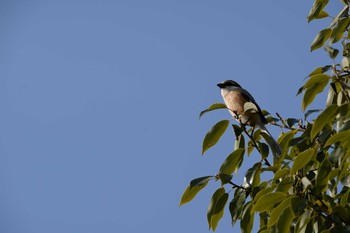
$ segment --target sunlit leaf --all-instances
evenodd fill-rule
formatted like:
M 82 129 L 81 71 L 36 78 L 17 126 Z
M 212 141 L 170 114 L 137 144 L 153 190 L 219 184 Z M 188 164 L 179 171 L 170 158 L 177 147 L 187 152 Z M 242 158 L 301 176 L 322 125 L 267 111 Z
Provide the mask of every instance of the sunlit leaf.
M 317 95 L 324 90 L 328 83 L 328 81 L 324 81 L 326 82 L 317 83 L 312 86 L 306 90 L 302 101 L 302 110 L 304 111 L 308 105 L 310 105 L 313 101 L 316 96 Z
M 291 173 L 292 175 L 296 173 L 297 171 L 303 167 L 308 163 L 309 163 L 313 156 L 315 152 L 316 151 L 312 148 L 309 149 L 300 153 L 295 159 L 293 165 L 291 169 Z
M 246 102 L 244 105 L 244 113 L 249 112 L 254 112 L 252 113 L 257 112 L 258 112 L 258 108 L 257 107 L 254 103 L 250 102 Z
M 181 197 L 180 206 L 190 201 L 196 196 L 198 192 L 204 188 L 208 183 L 212 176 L 205 176 L 207 177 L 202 177 L 195 179 L 191 181 L 189 186 L 186 189 Z
M 332 122 L 334 118 L 338 113 L 339 111 L 339 107 L 336 105 L 330 105 L 317 117 L 312 128 L 311 133 L 311 140 L 313 140 L 317 135 L 325 126 L 326 125 Z
M 260 183 L 260 176 L 261 167 L 261 163 L 257 163 L 252 166 L 254 167 L 249 168 L 246 173 L 245 176 L 245 182 L 247 185 L 255 187 L 254 186 L 254 184 Z M 258 179 L 259 179 L 259 180 L 255 180 Z
M 279 192 L 276 192 L 272 193 L 268 193 L 260 197 L 255 204 L 252 211 L 259 212 L 266 211 L 270 211 L 274 205 L 279 203 L 280 202 L 287 196 L 285 193 Z
M 278 181 L 277 180 L 290 174 L 290 169 L 288 168 L 285 168 L 277 170 L 273 179 L 274 181 Z
M 316 36 L 314 40 L 311 45 L 311 52 L 323 46 L 326 41 L 327 41 L 331 34 L 332 30 L 332 29 L 327 28 L 320 31 Z
M 331 78 L 331 76 L 321 73 L 323 74 L 318 74 L 311 76 L 308 80 L 304 85 L 304 88 L 310 88 L 316 84 L 319 83 L 328 83 L 328 82 Z
M 348 4 L 344 4 L 346 5 L 343 9 L 343 10 L 339 12 L 339 14 L 335 17 L 330 26 L 330 27 L 334 27 L 338 22 L 340 18 L 341 19 L 345 17 L 348 17 L 348 12 L 349 8 Z
M 241 148 L 239 148 L 231 153 L 225 160 L 221 166 L 219 170 L 219 174 L 232 174 L 235 170 L 239 168 L 243 161 L 245 149 Z
M 292 211 L 290 207 L 286 207 L 288 208 L 284 209 L 282 213 L 279 218 L 276 227 L 277 225 L 277 232 L 282 233 L 289 233 L 290 231 L 290 227 L 294 216 Z
M 337 142 L 345 140 L 349 140 L 350 136 L 350 130 L 345 131 L 339 132 L 331 136 L 326 142 L 324 146 L 326 147 L 331 145 Z
M 324 7 L 328 4 L 328 0 L 316 0 L 313 5 L 307 17 L 308 21 L 309 22 L 315 19 L 320 18 L 320 16 L 319 16 L 323 11 Z
M 221 109 L 227 109 L 227 108 L 226 104 L 220 103 L 216 103 L 212 104 L 209 108 L 204 110 L 200 113 L 199 118 L 200 118 L 206 113 L 214 110 Z
M 273 209 L 270 215 L 270 217 L 268 223 L 268 227 L 270 227 L 274 225 L 277 221 L 281 215 L 284 210 L 288 207 L 289 207 L 291 203 L 291 198 L 292 200 L 293 196 L 288 196 L 290 197 L 286 197 L 278 206 Z
M 210 148 L 216 144 L 219 140 L 223 134 L 226 130 L 229 124 L 229 121 L 227 120 L 222 120 L 214 125 L 209 131 L 206 135 L 203 142 L 202 149 L 202 155 Z

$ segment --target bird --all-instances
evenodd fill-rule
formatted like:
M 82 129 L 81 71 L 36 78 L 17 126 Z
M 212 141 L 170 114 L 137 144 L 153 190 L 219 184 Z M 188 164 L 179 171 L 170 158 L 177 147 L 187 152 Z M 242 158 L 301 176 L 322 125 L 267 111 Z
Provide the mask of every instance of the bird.
M 226 80 L 216 85 L 221 89 L 221 94 L 224 101 L 230 113 L 240 124 L 244 126 L 246 125 L 254 127 L 259 127 L 260 131 L 265 133 L 271 138 L 271 142 L 266 142 L 273 148 L 277 155 L 281 155 L 282 151 L 280 146 L 270 133 L 265 126 L 268 122 L 262 112 L 260 107 L 256 102 L 252 95 L 239 84 L 232 80 Z

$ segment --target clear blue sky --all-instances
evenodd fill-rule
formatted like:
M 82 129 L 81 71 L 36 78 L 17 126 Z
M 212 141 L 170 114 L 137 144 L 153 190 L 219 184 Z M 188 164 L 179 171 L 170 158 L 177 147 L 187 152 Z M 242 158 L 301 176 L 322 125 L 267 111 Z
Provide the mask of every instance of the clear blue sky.
M 209 114 L 199 121 L 198 113 L 215 102 L 222 102 L 217 83 L 226 79 L 234 79 L 251 92 L 262 108 L 286 117 L 302 117 L 300 99 L 294 96 L 306 75 L 316 67 L 330 63 L 322 50 L 309 54 L 309 46 L 321 26 L 318 22 L 307 24 L 306 18 L 313 1 L 222 1 L 204 0 L 198 1 L 128 0 L 64 0 L 50 1 L 13 0 L 0 2 L 0 231 L 4 233 L 147 232 L 207 232 L 206 211 L 212 193 L 220 184 L 213 183 L 192 202 L 180 208 L 178 206 L 181 195 L 191 179 L 202 176 L 215 174 L 223 160 L 232 151 L 232 135 L 228 131 L 220 143 L 203 157 L 200 155 L 202 139 L 209 128 L 217 121 L 230 117 L 224 110 Z M 238 232 L 238 225 L 232 230 L 228 210 L 215 232 Z M 235 182 L 242 183 L 242 174 L 235 175 Z M 279 130 L 270 126 L 271 131 L 277 136 Z M 250 163 L 245 163 L 243 169 L 249 167 Z

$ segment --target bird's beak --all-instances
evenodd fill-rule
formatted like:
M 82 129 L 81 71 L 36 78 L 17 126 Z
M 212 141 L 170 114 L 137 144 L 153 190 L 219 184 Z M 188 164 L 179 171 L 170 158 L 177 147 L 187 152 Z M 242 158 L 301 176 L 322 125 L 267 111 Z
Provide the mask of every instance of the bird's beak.
M 220 88 L 224 88 L 226 86 L 222 83 L 220 83 L 216 85 Z

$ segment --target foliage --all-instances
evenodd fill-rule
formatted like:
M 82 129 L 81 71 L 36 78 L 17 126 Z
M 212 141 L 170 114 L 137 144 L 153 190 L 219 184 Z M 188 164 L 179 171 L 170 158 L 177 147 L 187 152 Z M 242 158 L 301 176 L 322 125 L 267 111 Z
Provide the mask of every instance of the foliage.
M 209 229 L 215 230 L 225 208 L 229 208 L 233 225 L 239 220 L 242 232 L 251 232 L 254 222 L 254 216 L 259 213 L 260 223 L 260 232 L 350 232 L 350 100 L 350 63 L 349 0 L 342 0 L 344 7 L 337 16 L 331 17 L 325 10 L 329 0 L 316 0 L 307 18 L 309 22 L 322 19 L 332 19 L 330 25 L 318 33 L 311 45 L 311 52 L 323 47 L 331 59 L 332 63 L 317 68 L 309 74 L 305 83 L 299 90 L 297 94 L 303 94 L 302 107 L 305 119 L 283 118 L 277 113 L 277 118 L 267 116 L 269 123 L 280 127 L 283 131 L 277 140 L 284 153 L 278 158 L 274 158 L 272 164 L 268 159 L 271 151 L 258 130 L 248 129 L 242 126 L 232 125 L 232 129 L 235 135 L 235 146 L 233 151 L 222 164 L 216 175 L 197 178 L 192 181 L 183 194 L 180 206 L 192 200 L 200 190 L 206 187 L 209 182 L 220 181 L 220 185 L 211 198 L 207 214 Z M 202 154 L 215 145 L 226 130 L 230 128 L 228 120 L 223 120 L 214 125 L 205 137 L 202 148 Z M 233 182 L 233 172 L 239 172 L 246 155 L 251 153 L 255 150 L 262 158 L 245 172 L 245 178 L 243 184 L 239 185 Z M 328 96 L 324 109 L 307 109 L 318 94 L 326 91 L 328 86 Z M 214 104 L 207 109 L 201 112 L 200 116 L 215 110 L 225 108 L 225 104 Z M 343 55 L 341 64 L 337 64 L 335 60 L 338 54 L 340 49 Z M 311 113 L 315 117 L 310 120 Z M 340 48 L 333 48 L 333 44 Z M 263 173 L 271 174 L 262 176 Z

